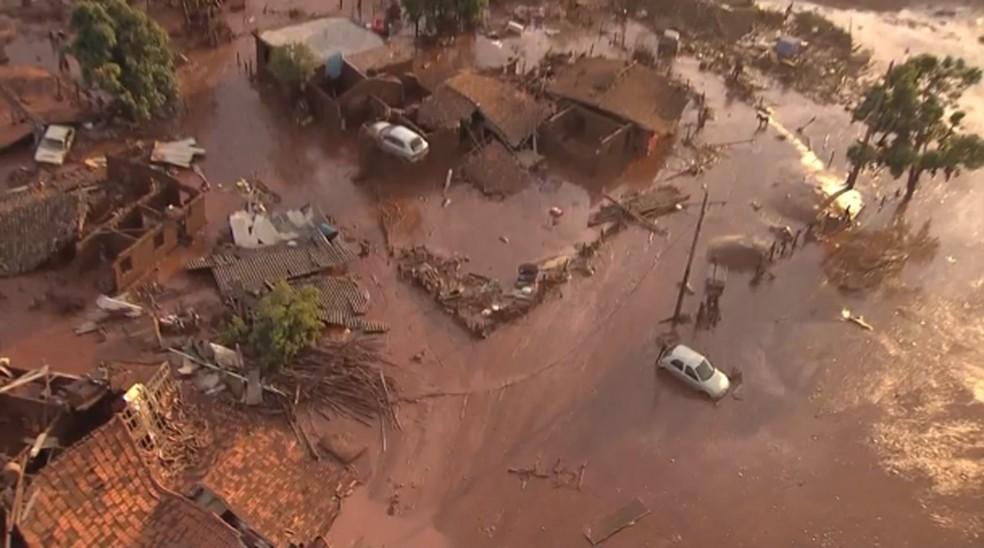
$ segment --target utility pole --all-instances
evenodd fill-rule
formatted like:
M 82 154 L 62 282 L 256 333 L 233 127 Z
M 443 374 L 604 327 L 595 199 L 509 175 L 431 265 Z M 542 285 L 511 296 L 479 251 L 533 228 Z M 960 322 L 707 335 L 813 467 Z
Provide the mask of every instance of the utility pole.
M 679 290 L 674 312 L 671 318 L 671 325 L 674 330 L 680 321 L 681 311 L 684 297 L 688 283 L 693 261 L 703 222 L 707 210 L 709 194 L 705 187 L 700 213 L 695 230 L 693 239 L 685 269 Z

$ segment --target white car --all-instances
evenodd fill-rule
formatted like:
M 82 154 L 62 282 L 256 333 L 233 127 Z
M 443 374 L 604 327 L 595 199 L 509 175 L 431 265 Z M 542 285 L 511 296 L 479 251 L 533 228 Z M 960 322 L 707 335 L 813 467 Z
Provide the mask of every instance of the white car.
M 383 151 L 411 162 L 417 162 L 425 158 L 429 150 L 428 143 L 417 133 L 406 127 L 389 123 L 384 121 L 379 121 L 368 125 L 368 133 Z
M 718 399 L 724 396 L 730 388 L 730 381 L 724 373 L 714 367 L 710 363 L 703 355 L 684 345 L 678 344 L 665 353 L 658 361 L 658 365 L 681 379 L 692 387 L 705 393 L 712 398 Z
M 75 132 L 74 128 L 67 126 L 53 124 L 48 126 L 41 141 L 36 150 L 34 158 L 36 162 L 57 165 L 62 165 L 68 152 L 72 145 L 75 137 Z

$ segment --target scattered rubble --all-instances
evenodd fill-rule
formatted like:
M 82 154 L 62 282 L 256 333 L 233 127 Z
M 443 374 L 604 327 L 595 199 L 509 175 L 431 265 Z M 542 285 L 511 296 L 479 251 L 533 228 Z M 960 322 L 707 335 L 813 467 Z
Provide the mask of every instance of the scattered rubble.
M 498 198 L 504 198 L 532 185 L 536 179 L 527 170 L 520 166 L 516 158 L 498 140 L 494 140 L 470 154 L 456 171 L 461 177 L 472 184 L 486 195 Z
M 739 97 L 750 100 L 761 86 L 747 70 L 753 67 L 820 101 L 849 103 L 862 91 L 871 53 L 858 49 L 848 31 L 838 27 L 815 11 L 801 10 L 786 14 L 781 11 L 755 5 L 741 6 L 720 4 L 709 1 L 653 0 L 654 7 L 648 16 L 650 24 L 670 24 L 688 36 L 682 49 L 701 59 L 701 67 L 729 75 L 729 86 Z
M 587 464 L 583 463 L 575 469 L 571 469 L 563 464 L 562 459 L 558 458 L 550 470 L 544 470 L 540 468 L 540 458 L 532 466 L 523 468 L 511 467 L 506 471 L 517 476 L 521 479 L 521 489 L 525 489 L 530 479 L 550 479 L 554 488 L 564 487 L 580 491 L 582 487 Z
M 500 325 L 523 315 L 539 304 L 550 291 L 567 280 L 569 259 L 550 261 L 547 268 L 542 263 L 531 280 L 528 276 L 528 269 L 522 266 L 517 287 L 512 290 L 503 289 L 499 282 L 479 274 L 462 272 L 462 266 L 467 260 L 460 257 L 446 258 L 434 253 L 424 246 L 417 246 L 401 252 L 398 269 L 402 278 L 424 289 L 450 314 L 475 335 L 484 338 Z
M 675 186 L 666 184 L 658 186 L 650 190 L 629 193 L 617 200 L 611 196 L 605 196 L 612 203 L 603 206 L 589 217 L 588 226 L 595 226 L 607 223 L 633 221 L 654 232 L 659 233 L 664 231 L 654 225 L 654 219 L 680 210 L 685 202 L 689 199 L 689 195 L 683 193 Z

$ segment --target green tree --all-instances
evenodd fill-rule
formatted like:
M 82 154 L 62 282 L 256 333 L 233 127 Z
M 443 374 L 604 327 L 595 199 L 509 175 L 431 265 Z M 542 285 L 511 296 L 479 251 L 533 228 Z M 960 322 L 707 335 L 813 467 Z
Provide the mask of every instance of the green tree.
M 960 98 L 969 87 L 981 81 L 982 73 L 980 69 L 967 65 L 964 60 L 947 57 L 942 59 L 926 54 L 908 59 L 905 63 L 891 67 L 883 78 L 870 87 L 852 115 L 856 121 L 862 121 L 866 127 L 865 136 L 848 148 L 848 157 L 852 164 L 852 170 L 846 185 L 852 188 L 860 171 L 870 164 L 885 167 L 897 179 L 906 174 L 906 202 L 912 197 L 922 176 L 927 172 L 934 176 L 942 171 L 947 179 L 963 170 L 974 170 L 984 167 L 984 141 L 979 136 L 962 132 L 961 124 L 966 114 L 959 109 Z
M 292 92 L 301 90 L 319 64 L 317 58 L 309 47 L 302 43 L 292 43 L 285 46 L 275 48 L 271 53 L 267 68 L 276 80 Z
M 142 11 L 132 7 L 123 0 L 86 0 L 76 4 L 71 17 L 71 27 L 75 34 L 71 50 L 81 66 L 84 81 L 89 85 L 109 94 L 120 104 L 127 116 L 140 122 L 165 113 L 173 104 L 178 92 L 172 57 L 166 32 Z
M 427 32 L 432 34 L 451 33 L 474 26 L 478 21 L 483 9 L 486 5 L 486 0 L 404 0 L 403 5 L 409 20 L 415 25 L 415 33 L 423 20 Z
M 310 286 L 295 288 L 282 281 L 261 300 L 248 323 L 238 316 L 233 317 L 225 331 L 223 339 L 226 344 L 244 343 L 266 373 L 279 371 L 301 352 L 316 344 L 322 328 L 317 301 L 317 290 Z

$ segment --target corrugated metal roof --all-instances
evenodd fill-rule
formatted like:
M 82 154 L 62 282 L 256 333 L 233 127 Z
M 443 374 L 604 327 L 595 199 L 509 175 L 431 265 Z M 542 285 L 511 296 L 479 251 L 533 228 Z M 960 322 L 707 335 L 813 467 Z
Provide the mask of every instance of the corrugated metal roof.
M 307 45 L 321 62 L 336 54 L 351 54 L 383 46 L 384 42 L 377 34 L 346 18 L 335 17 L 311 20 L 304 23 L 266 31 L 259 34 L 259 40 L 272 47 L 280 47 L 295 43 L 301 43 Z
M 264 291 L 267 285 L 308 275 L 344 265 L 354 258 L 354 254 L 342 244 L 333 242 L 327 243 L 322 242 L 296 246 L 281 245 L 251 250 L 238 249 L 233 252 L 214 254 L 208 258 L 191 261 L 185 267 L 189 269 L 211 269 L 220 293 L 229 298 L 235 298 L 240 290 L 255 293 Z

